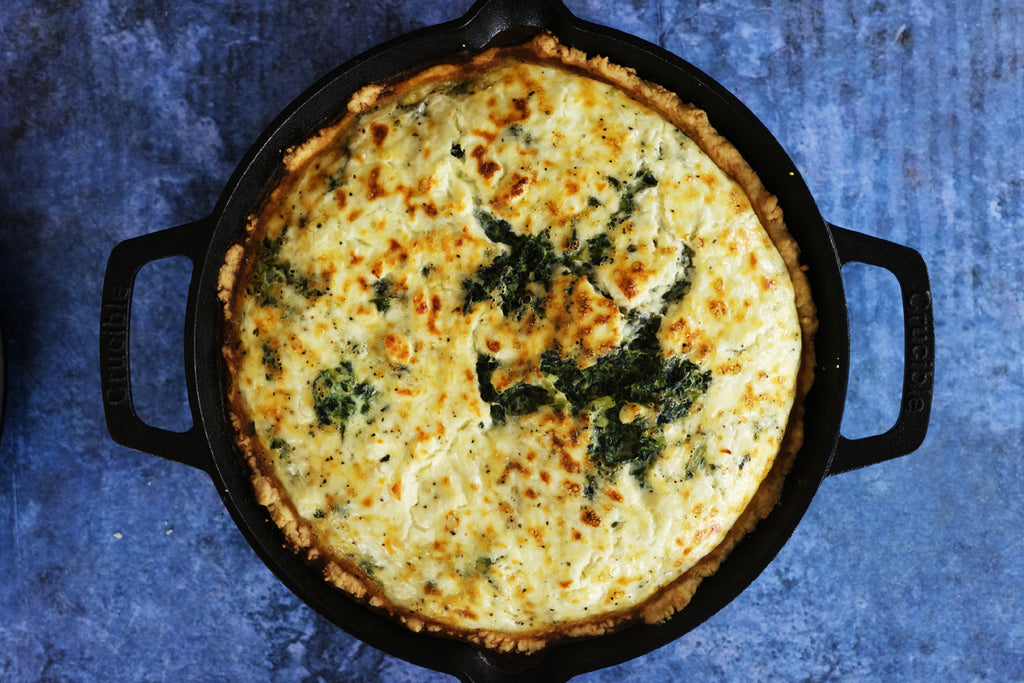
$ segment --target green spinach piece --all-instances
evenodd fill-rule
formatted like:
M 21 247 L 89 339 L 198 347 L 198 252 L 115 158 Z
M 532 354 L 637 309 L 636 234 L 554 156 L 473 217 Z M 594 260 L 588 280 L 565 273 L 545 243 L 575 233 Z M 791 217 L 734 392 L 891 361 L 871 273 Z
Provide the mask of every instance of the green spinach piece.
M 664 304 L 664 308 L 677 301 L 681 300 L 690 289 L 693 270 L 693 262 L 694 250 L 688 245 L 684 244 L 679 257 L 680 270 L 683 274 L 670 288 L 662 297 Z
M 516 383 L 500 393 L 495 389 L 491 380 L 494 371 L 501 365 L 495 358 L 485 354 L 478 354 L 476 368 L 481 398 L 490 404 L 492 420 L 498 424 L 504 424 L 510 415 L 522 415 L 534 412 L 542 406 L 552 404 L 555 399 L 547 389 L 527 383 Z
M 261 305 L 267 307 L 277 307 L 284 303 L 287 293 L 291 291 L 304 298 L 315 299 L 325 294 L 325 290 L 313 287 L 307 277 L 279 255 L 287 228 L 275 239 L 264 237 L 259 249 L 258 264 L 253 274 L 249 287 L 249 293 L 257 298 Z M 300 222 L 300 228 L 304 224 L 304 220 Z
M 702 442 L 694 449 L 687 463 L 685 470 L 686 479 L 691 479 L 700 471 L 708 465 L 706 458 L 707 446 L 705 442 Z
M 636 197 L 643 190 L 656 186 L 658 182 L 656 178 L 650 170 L 643 166 L 624 184 L 613 178 L 608 178 L 611 185 L 620 192 L 619 203 L 615 211 L 611 216 L 608 223 L 609 227 L 615 227 L 627 220 L 636 210 Z
M 509 415 L 523 415 L 535 412 L 542 406 L 553 404 L 554 398 L 546 388 L 526 383 L 516 383 L 497 395 L 496 399 L 491 404 L 491 414 L 494 421 L 500 424 L 505 422 Z
M 262 363 L 266 369 L 265 378 L 269 381 L 282 371 L 282 367 L 279 352 L 271 343 L 265 341 L 262 345 Z
M 638 403 L 660 404 L 660 410 L 657 420 L 660 425 L 670 423 L 686 415 L 697 398 L 704 394 L 710 386 L 711 372 L 701 372 L 698 366 L 687 359 L 674 357 L 665 361 L 661 372 L 645 383 L 638 384 L 633 387 L 634 395 Z
M 710 386 L 711 376 L 689 360 L 677 357 L 664 359 L 656 336 L 662 318 L 652 316 L 635 322 L 637 330 L 628 343 L 615 352 L 601 357 L 590 367 L 580 368 L 575 358 L 562 358 L 557 351 L 548 351 L 541 358 L 541 371 L 554 377 L 554 385 L 565 397 L 577 414 L 583 412 L 600 399 L 611 400 L 611 406 L 595 416 L 592 440 L 588 452 L 600 470 L 606 473 L 627 465 L 631 474 L 642 482 L 649 468 L 663 448 L 662 426 L 685 416 L 695 402 Z M 653 425 L 646 417 L 627 423 L 620 422 L 620 410 L 628 403 L 650 406 L 659 414 Z
M 357 381 L 350 361 L 343 361 L 337 367 L 323 369 L 315 379 L 312 385 L 314 411 L 320 426 L 336 425 L 344 435 L 347 420 L 357 412 L 364 414 L 369 410 L 371 399 L 376 391 L 370 383 Z
M 478 354 L 476 368 L 477 377 L 480 395 L 483 400 L 489 403 L 493 403 L 496 399 L 498 395 L 491 381 L 493 371 L 501 365 L 496 359 L 491 356 L 484 354 Z
M 664 446 L 664 439 L 660 431 L 650 424 L 649 420 L 641 418 L 628 423 L 621 423 L 618 418 L 618 405 L 604 412 L 604 426 L 594 431 L 595 435 L 588 449 L 588 454 L 599 470 L 606 474 L 611 474 L 621 467 L 628 467 L 630 474 L 642 483 L 645 479 L 647 471 L 663 450 Z
M 488 237 L 491 241 L 507 245 L 511 249 L 500 254 L 464 281 L 463 286 L 465 305 L 469 307 L 478 302 L 493 300 L 506 316 L 521 317 L 529 308 L 542 313 L 542 297 L 535 296 L 530 284 L 537 283 L 544 291 L 550 286 L 553 270 L 560 261 L 546 232 L 536 235 L 518 235 L 507 221 L 496 217 L 479 208 L 475 214 Z
M 271 449 L 277 452 L 280 460 L 285 463 L 289 462 L 294 450 L 293 446 L 281 437 L 277 436 L 270 439 L 269 445 Z
M 586 241 L 586 250 L 587 254 L 586 261 L 592 266 L 597 266 L 601 264 L 612 260 L 611 251 L 611 242 L 609 237 L 606 233 L 602 233 Z
M 386 276 L 375 282 L 372 288 L 374 295 L 371 300 L 379 312 L 384 313 L 389 310 L 392 302 L 396 295 L 394 289 L 393 281 L 390 276 Z

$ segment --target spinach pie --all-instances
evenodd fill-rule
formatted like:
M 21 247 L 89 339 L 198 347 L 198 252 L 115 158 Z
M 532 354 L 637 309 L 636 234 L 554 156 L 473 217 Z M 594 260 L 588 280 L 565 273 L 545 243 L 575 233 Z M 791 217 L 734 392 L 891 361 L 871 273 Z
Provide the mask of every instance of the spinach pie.
M 685 607 L 698 585 L 775 504 L 786 471 L 802 441 L 802 401 L 812 380 L 815 312 L 798 253 L 774 198 L 732 145 L 713 130 L 704 112 L 628 70 L 561 44 L 545 33 L 523 46 L 498 48 L 358 91 L 336 121 L 285 153 L 281 171 L 221 269 L 226 390 L 239 451 L 252 474 L 254 491 L 291 546 L 341 590 L 407 625 L 500 650 L 530 652 L 562 639 L 595 636 L 637 621 L 656 622 Z

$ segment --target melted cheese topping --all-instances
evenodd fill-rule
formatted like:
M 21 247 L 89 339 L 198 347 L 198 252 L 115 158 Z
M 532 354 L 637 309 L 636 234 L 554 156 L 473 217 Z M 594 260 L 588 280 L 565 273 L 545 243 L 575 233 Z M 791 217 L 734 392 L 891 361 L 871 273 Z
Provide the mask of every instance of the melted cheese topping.
M 236 328 L 234 379 L 240 423 L 249 425 L 265 463 L 317 549 L 368 584 L 389 606 L 449 628 L 515 633 L 555 626 L 635 606 L 683 574 L 722 540 L 771 468 L 788 422 L 800 356 L 801 334 L 786 266 L 742 191 L 694 142 L 659 114 L 611 85 L 549 65 L 510 62 L 471 77 L 422 84 L 348 118 L 291 158 L 291 173 L 266 206 L 248 247 L 251 258 L 232 317 Z M 673 402 L 685 383 L 687 400 Z

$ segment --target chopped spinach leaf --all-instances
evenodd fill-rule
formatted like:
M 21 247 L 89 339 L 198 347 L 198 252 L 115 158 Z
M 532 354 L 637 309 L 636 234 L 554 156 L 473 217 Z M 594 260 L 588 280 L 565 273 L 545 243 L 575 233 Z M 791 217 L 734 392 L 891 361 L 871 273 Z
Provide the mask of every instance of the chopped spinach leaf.
M 521 142 L 525 145 L 529 145 L 533 143 L 534 140 L 532 135 L 524 129 L 521 123 L 516 122 L 509 125 L 507 131 L 510 137 Z
M 549 351 L 541 356 L 540 371 L 552 379 L 555 391 L 528 383 L 518 383 L 499 393 L 492 387 L 491 376 L 501 363 L 486 354 L 478 355 L 477 368 L 481 397 L 491 405 L 492 419 L 499 424 L 505 422 L 508 416 L 526 414 L 556 402 L 556 392 L 561 393 L 575 413 L 591 412 L 593 430 L 588 453 L 597 470 L 608 477 L 623 466 L 641 483 L 645 480 L 647 471 L 664 448 L 663 426 L 686 415 L 694 403 L 710 386 L 711 372 L 703 372 L 691 361 L 676 357 L 664 359 L 656 338 L 661 318 L 652 317 L 639 321 L 635 334 L 628 343 L 616 351 L 605 355 L 586 368 L 580 368 L 574 357 L 563 358 L 558 351 Z M 656 411 L 657 418 L 640 417 L 630 422 L 621 422 L 619 414 L 628 403 L 646 406 Z
M 453 96 L 468 95 L 475 92 L 475 79 L 467 79 L 462 81 L 461 81 L 454 84 L 447 89 L 447 93 Z
M 657 340 L 657 333 L 661 320 L 658 316 L 639 320 L 633 337 L 615 352 L 602 356 L 590 367 L 580 368 L 575 358 L 562 358 L 557 351 L 548 351 L 541 357 L 541 372 L 554 377 L 554 387 L 563 394 L 576 413 L 582 412 L 602 400 L 611 402 L 612 406 L 604 410 L 594 424 L 594 433 L 589 451 L 591 457 L 601 470 L 610 471 L 628 462 L 631 474 L 642 481 L 648 468 L 662 448 L 661 426 L 685 416 L 695 402 L 710 386 L 711 372 L 704 372 L 689 360 L 677 357 L 664 358 Z M 620 410 L 628 403 L 647 406 L 658 412 L 655 424 L 645 418 L 623 424 L 619 419 Z
M 631 475 L 643 483 L 647 471 L 660 454 L 664 447 L 664 439 L 659 430 L 655 429 L 647 419 L 638 419 L 628 423 L 621 423 L 618 418 L 618 405 L 607 410 L 604 416 L 605 426 L 597 431 L 588 449 L 588 454 L 602 472 L 611 473 L 623 466 L 628 467 Z
M 393 281 L 388 275 L 375 282 L 372 288 L 374 295 L 372 301 L 379 312 L 383 313 L 388 311 L 395 296 Z
M 313 287 L 307 277 L 279 255 L 285 236 L 284 230 L 275 240 L 265 236 L 261 244 L 258 264 L 253 274 L 249 287 L 250 293 L 256 297 L 262 306 L 275 307 L 284 304 L 288 291 L 308 299 L 315 299 L 325 294 L 324 290 Z M 305 222 L 300 219 L 300 228 Z
M 516 234 L 507 221 L 496 217 L 479 208 L 474 214 L 490 240 L 510 246 L 510 250 L 500 254 L 492 261 L 464 281 L 463 286 L 466 307 L 482 301 L 493 300 L 501 309 L 504 315 L 519 317 L 531 306 L 538 312 L 542 312 L 541 301 L 531 285 L 536 282 L 541 290 L 546 290 L 550 285 L 553 271 L 559 260 L 546 232 L 535 236 Z
M 272 450 L 276 451 L 280 460 L 285 463 L 289 461 L 294 450 L 293 446 L 281 437 L 277 436 L 270 439 L 269 445 Z
M 642 167 L 624 184 L 610 177 L 608 179 L 614 188 L 621 192 L 618 206 L 609 219 L 609 227 L 615 227 L 627 220 L 636 210 L 636 196 L 643 190 L 656 186 L 658 181 L 652 173 L 646 167 Z
M 671 304 L 682 299 L 689 290 L 691 283 L 693 268 L 693 260 L 694 252 L 692 248 L 684 244 L 679 257 L 680 270 L 683 274 L 670 288 L 662 297 L 666 307 Z
M 474 212 L 474 216 L 480 224 L 488 238 L 493 242 L 502 243 L 511 246 L 515 246 L 522 237 L 518 235 L 513 231 L 510 223 L 503 219 L 496 217 L 484 209 L 477 207 Z
M 262 343 L 262 363 L 266 370 L 266 380 L 272 380 L 275 375 L 281 372 L 282 368 L 281 362 L 278 350 L 268 342 Z
M 694 449 L 687 463 L 685 470 L 686 479 L 691 479 L 700 471 L 706 467 L 707 463 L 706 458 L 707 446 L 705 442 L 702 442 Z
M 606 233 L 602 233 L 586 241 L 587 261 L 593 267 L 612 260 L 610 253 L 612 244 L 609 237 Z
M 337 366 L 322 370 L 312 384 L 314 411 L 320 426 L 336 425 L 344 435 L 347 420 L 356 412 L 365 413 L 369 410 L 369 405 L 375 391 L 372 385 L 366 382 L 357 382 L 350 362 L 344 361 Z
M 367 576 L 372 577 L 382 568 L 381 566 L 368 559 L 365 559 L 359 562 L 359 567 L 364 571 Z
M 491 380 L 494 371 L 500 364 L 497 360 L 487 354 L 479 354 L 476 366 L 480 394 L 482 399 L 491 404 L 491 416 L 494 423 L 503 424 L 509 415 L 522 415 L 534 412 L 542 406 L 551 404 L 554 398 L 546 388 L 526 383 L 517 383 L 499 393 L 494 387 Z
M 491 382 L 491 378 L 494 371 L 500 365 L 498 361 L 491 356 L 484 354 L 478 354 L 476 368 L 479 390 L 482 399 L 490 404 L 497 398 L 497 394 Z
M 542 406 L 552 404 L 555 399 L 546 388 L 526 383 L 517 383 L 497 395 L 496 399 L 491 404 L 492 419 L 499 423 L 503 423 L 509 415 L 525 415 L 536 411 Z
M 672 357 L 665 362 L 661 373 L 654 377 L 651 382 L 637 386 L 636 398 L 644 398 L 652 402 L 660 403 L 661 409 L 658 415 L 658 424 L 664 424 L 672 422 L 686 415 L 697 398 L 705 393 L 710 386 L 711 372 L 701 372 L 698 366 L 686 359 Z

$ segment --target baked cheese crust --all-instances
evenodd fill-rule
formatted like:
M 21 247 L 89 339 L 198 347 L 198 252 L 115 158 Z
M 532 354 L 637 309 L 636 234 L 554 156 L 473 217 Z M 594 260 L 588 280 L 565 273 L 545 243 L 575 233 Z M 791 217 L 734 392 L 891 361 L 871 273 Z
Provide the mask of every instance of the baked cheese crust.
M 501 649 L 534 650 L 556 639 L 597 634 L 634 620 L 657 621 L 685 605 L 699 582 L 774 504 L 785 469 L 801 442 L 800 401 L 810 381 L 813 304 L 777 205 L 732 147 L 713 131 L 702 112 L 622 69 L 541 36 L 526 46 L 495 50 L 357 93 L 343 119 L 287 154 L 282 175 L 222 269 L 228 391 L 239 447 L 253 471 L 254 490 L 292 544 L 342 589 L 418 629 L 426 628 Z

